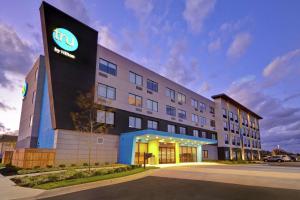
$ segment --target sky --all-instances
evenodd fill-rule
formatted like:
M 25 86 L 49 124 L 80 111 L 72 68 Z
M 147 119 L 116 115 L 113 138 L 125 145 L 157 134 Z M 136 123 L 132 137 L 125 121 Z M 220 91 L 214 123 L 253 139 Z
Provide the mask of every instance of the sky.
M 269 150 L 279 146 L 291 152 L 300 152 L 300 11 L 300 0 L 245 0 L 241 1 L 231 0 L 126 0 L 48 0 L 48 2 L 74 17 L 87 24 L 99 32 L 98 43 L 144 66 L 161 74 L 208 98 L 216 94 L 225 93 L 243 104 L 263 117 L 261 125 L 262 148 Z M 18 130 L 22 103 L 21 89 L 25 76 L 29 71 L 38 55 L 43 54 L 43 50 L 39 12 L 40 0 L 23 1 L 13 0 L 0 0 L 0 131 Z

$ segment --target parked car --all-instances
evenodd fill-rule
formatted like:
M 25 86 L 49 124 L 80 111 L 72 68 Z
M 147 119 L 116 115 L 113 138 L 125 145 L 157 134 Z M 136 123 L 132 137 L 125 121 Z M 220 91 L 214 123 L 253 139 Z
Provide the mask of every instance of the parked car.
M 289 156 L 291 159 L 291 161 L 296 162 L 298 161 L 298 157 L 295 155 L 289 155 Z
M 274 156 L 271 156 L 268 160 L 268 162 L 287 162 L 291 161 L 291 158 L 287 155 L 278 155 Z
M 265 162 L 269 162 L 267 161 L 272 157 L 270 156 L 266 156 L 261 159 Z

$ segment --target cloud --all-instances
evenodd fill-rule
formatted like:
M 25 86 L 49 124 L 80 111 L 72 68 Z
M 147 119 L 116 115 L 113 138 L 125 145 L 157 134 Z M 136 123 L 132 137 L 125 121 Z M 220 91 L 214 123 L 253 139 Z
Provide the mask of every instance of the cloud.
M 203 93 L 208 91 L 211 90 L 211 85 L 207 82 L 205 82 L 207 81 L 203 82 L 201 86 L 199 91 L 197 92 L 199 93 Z
M 152 11 L 154 7 L 152 0 L 125 0 L 125 7 L 128 9 L 132 10 L 134 13 L 138 18 L 146 18 Z
M 261 127 L 262 143 L 264 148 L 271 149 L 279 144 L 281 146 L 285 149 L 291 151 L 296 151 L 300 152 L 300 145 L 296 146 L 299 144 L 300 129 L 299 127 L 300 111 L 300 107 L 288 107 L 283 105 L 281 100 L 266 94 L 262 92 L 261 87 L 261 83 L 257 82 L 253 76 L 248 76 L 232 83 L 227 92 L 231 97 L 235 99 L 262 116 L 264 118 L 261 122 Z
M 100 25 L 97 29 L 98 31 L 98 43 L 110 49 L 117 51 L 119 47 L 118 47 L 117 43 L 110 30 L 107 26 Z
M 300 93 L 295 93 L 297 94 L 293 94 L 285 98 L 284 98 L 283 102 L 289 101 L 293 99 L 299 98 L 300 97 Z
M 276 82 L 288 76 L 289 75 L 299 75 L 300 73 L 300 67 L 299 69 L 300 61 L 300 49 L 296 49 L 296 50 L 291 51 L 281 56 L 279 56 L 275 58 L 264 68 L 263 72 L 263 76 L 268 78 L 272 80 L 270 81 Z
M 208 16 L 214 9 L 216 1 L 214 0 L 186 0 L 185 3 L 185 9 L 183 13 L 183 16 L 187 23 L 190 29 L 193 33 L 197 33 L 201 31 L 203 28 L 204 22 L 205 20 Z
M 208 44 L 208 51 L 210 52 L 214 52 L 220 49 L 221 47 L 221 38 L 217 38 L 217 39 L 213 41 Z
M 24 74 L 28 72 L 29 68 L 32 66 L 34 54 L 34 49 L 26 42 L 20 38 L 13 28 L 2 23 L 0 23 L 0 85 L 6 87 L 13 83 L 6 77 L 6 72 L 11 72 L 20 74 Z
M 230 46 L 227 51 L 227 56 L 233 58 L 238 58 L 243 55 L 250 44 L 252 38 L 250 34 L 246 32 L 242 33 L 238 33 L 234 38 Z
M 15 110 L 16 108 L 9 106 L 7 104 L 0 102 L 0 110 L 5 111 L 11 110 Z
M 85 2 L 86 1 L 80 0 L 59 0 L 57 6 L 62 10 L 72 16 L 86 24 L 87 24 L 91 25 L 91 21 L 90 17 L 88 13 L 89 13 L 86 7 Z
M 172 45 L 168 59 L 166 64 L 164 68 L 163 69 L 163 75 L 176 82 L 183 84 L 187 87 L 197 82 L 200 73 L 199 70 L 198 62 L 195 60 L 188 61 L 188 60 L 185 55 L 187 49 L 187 45 L 186 41 L 182 40 L 176 42 Z

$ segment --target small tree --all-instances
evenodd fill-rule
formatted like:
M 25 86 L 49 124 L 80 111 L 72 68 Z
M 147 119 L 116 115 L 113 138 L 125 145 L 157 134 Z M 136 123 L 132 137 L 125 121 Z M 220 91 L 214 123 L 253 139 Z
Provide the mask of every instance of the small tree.
M 272 150 L 272 155 L 285 155 L 288 153 L 284 150 L 279 148 L 276 148 Z
M 105 133 L 107 128 L 106 124 L 100 123 L 97 122 L 97 110 L 105 110 L 105 106 L 98 104 L 94 103 L 94 88 L 89 92 L 85 93 L 79 92 L 79 94 L 76 99 L 76 104 L 78 109 L 77 112 L 71 112 L 71 118 L 73 122 L 74 128 L 79 131 L 82 132 L 90 133 L 89 142 L 88 147 L 89 145 L 88 162 L 89 170 L 90 172 L 91 158 L 91 137 L 93 133 Z

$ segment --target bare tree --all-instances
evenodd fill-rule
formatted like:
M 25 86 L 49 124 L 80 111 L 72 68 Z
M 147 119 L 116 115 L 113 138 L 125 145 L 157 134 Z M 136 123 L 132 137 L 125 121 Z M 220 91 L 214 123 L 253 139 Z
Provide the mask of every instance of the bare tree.
M 89 170 L 90 172 L 91 162 L 91 140 L 93 133 L 106 133 L 107 129 L 107 125 L 105 123 L 101 123 L 97 122 L 97 110 L 104 110 L 108 111 L 105 106 L 100 104 L 96 104 L 94 101 L 94 88 L 92 88 L 90 92 L 85 93 L 79 92 L 79 96 L 78 94 L 76 101 L 76 104 L 78 108 L 77 112 L 71 112 L 71 118 L 73 122 L 75 129 L 83 133 L 89 133 L 89 141 L 88 146 L 89 150 L 88 157 L 88 162 Z

